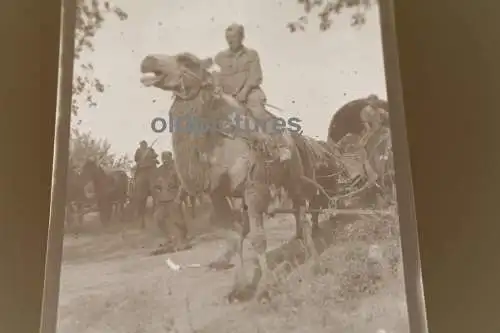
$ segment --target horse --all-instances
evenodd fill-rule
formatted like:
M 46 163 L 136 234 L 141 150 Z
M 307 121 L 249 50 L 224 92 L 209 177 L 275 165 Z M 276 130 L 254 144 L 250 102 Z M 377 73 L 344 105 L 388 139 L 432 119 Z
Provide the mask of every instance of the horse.
M 124 170 L 111 170 L 106 172 L 102 167 L 98 165 L 96 161 L 88 159 L 83 165 L 81 175 L 84 184 L 91 184 L 94 190 L 101 221 L 103 225 L 108 225 L 114 215 L 119 219 L 123 218 L 124 209 L 127 199 L 128 177 Z
M 263 218 L 268 212 L 270 200 L 270 186 L 284 187 L 293 204 L 293 213 L 296 222 L 295 237 L 311 244 L 311 234 L 306 214 L 307 204 L 313 197 L 320 186 L 314 180 L 315 154 L 311 153 L 310 146 L 315 143 L 305 143 L 301 134 L 286 132 L 269 137 L 269 144 L 260 144 L 251 136 L 239 132 L 235 133 L 217 126 L 209 126 L 203 131 L 190 131 L 174 130 L 172 134 L 172 144 L 175 156 L 175 165 L 183 188 L 191 194 L 207 193 L 211 200 L 214 215 L 221 226 L 234 232 L 227 239 L 227 250 L 213 263 L 212 267 L 228 268 L 230 260 L 235 253 L 239 257 L 236 282 L 228 296 L 229 300 L 243 300 L 266 295 L 270 277 L 266 254 L 267 244 Z M 189 53 L 182 53 L 175 55 L 148 55 L 141 61 L 142 82 L 145 86 L 173 92 L 174 100 L 169 114 L 174 120 L 186 116 L 195 116 L 202 124 L 230 124 L 229 117 L 236 114 L 252 123 L 252 118 L 247 116 L 247 110 L 232 97 L 218 91 L 213 75 L 208 70 L 212 63 L 211 59 L 202 60 Z M 244 239 L 249 239 L 257 258 L 252 264 L 254 269 L 252 283 L 248 284 L 244 273 L 243 250 L 242 244 Z M 230 198 L 242 198 L 241 212 L 236 217 L 230 205 Z M 270 144 L 279 141 L 286 145 L 286 149 L 278 149 Z M 316 144 L 317 151 L 324 148 Z M 270 121 L 276 121 L 276 117 L 270 117 Z
M 331 204 L 330 199 L 336 196 L 343 190 L 342 185 L 347 180 L 345 168 L 339 162 L 335 156 L 330 157 L 332 158 L 324 159 L 316 165 L 315 172 L 315 180 L 322 186 L 325 191 L 325 193 L 318 191 L 311 201 L 309 207 L 311 210 L 311 217 L 313 225 L 317 225 L 319 221 L 320 210 L 330 208 Z M 329 152 L 332 151 L 326 142 L 317 140 L 317 142 Z
M 82 179 L 74 167 L 70 164 L 67 175 L 66 203 L 66 219 L 67 225 L 72 225 L 76 214 L 76 220 L 80 226 L 83 222 L 83 207 L 85 202 L 87 201 L 85 196 L 84 189 L 84 185 Z

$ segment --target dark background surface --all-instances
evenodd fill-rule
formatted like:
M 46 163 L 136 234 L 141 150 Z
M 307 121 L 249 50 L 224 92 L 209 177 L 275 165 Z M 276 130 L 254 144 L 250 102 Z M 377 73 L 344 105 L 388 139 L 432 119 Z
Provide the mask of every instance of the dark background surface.
M 395 10 L 405 111 L 412 166 L 428 324 L 430 333 L 456 333 L 467 332 L 500 333 L 500 272 L 498 255 L 500 251 L 500 196 L 498 189 L 500 182 L 499 120 L 500 88 L 500 15 L 500 2 L 491 0 L 474 1 L 456 0 L 405 0 L 396 2 Z M 38 332 L 40 317 L 49 208 L 56 97 L 59 33 L 60 1 L 19 0 L 1 2 L 1 40 L 1 139 L 2 145 L 0 219 L 3 229 L 0 233 L 1 265 L 0 332 L 27 333 Z

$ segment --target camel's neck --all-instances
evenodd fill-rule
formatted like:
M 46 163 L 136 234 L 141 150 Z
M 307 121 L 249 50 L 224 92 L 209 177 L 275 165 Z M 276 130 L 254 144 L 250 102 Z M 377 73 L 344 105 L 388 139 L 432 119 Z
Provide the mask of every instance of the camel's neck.
M 225 94 L 218 96 L 215 95 L 213 89 L 202 89 L 198 95 L 191 99 L 186 100 L 178 97 L 175 99 L 170 112 L 172 119 L 178 119 L 184 117 L 200 121 L 212 121 L 224 119 L 233 114 L 238 113 L 242 115 L 245 113 L 243 108 L 232 96 Z
M 238 106 L 236 102 L 232 106 L 230 97 L 224 96 L 221 97 L 215 96 L 213 92 L 208 89 L 203 89 L 195 98 L 188 100 L 184 100 L 180 98 L 176 98 L 170 111 L 171 121 L 186 119 L 192 121 L 191 127 L 186 130 L 186 128 L 178 129 L 171 126 L 172 134 L 172 144 L 175 156 L 175 163 L 177 171 L 183 187 L 190 193 L 200 193 L 206 185 L 208 180 L 209 166 L 206 161 L 206 156 L 210 155 L 214 148 L 221 144 L 224 138 L 217 130 L 217 126 L 224 122 L 228 121 L 230 116 Z

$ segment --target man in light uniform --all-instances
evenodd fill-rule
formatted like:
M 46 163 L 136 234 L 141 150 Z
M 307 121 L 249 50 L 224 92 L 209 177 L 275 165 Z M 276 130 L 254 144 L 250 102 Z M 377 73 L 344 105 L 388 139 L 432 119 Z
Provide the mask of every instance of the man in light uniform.
M 220 72 L 218 75 L 219 83 L 224 93 L 232 95 L 241 103 L 246 105 L 250 110 L 254 116 L 260 119 L 268 119 L 270 116 L 264 107 L 266 101 L 266 97 L 260 86 L 262 84 L 263 76 L 258 52 L 243 45 L 244 36 L 244 30 L 243 26 L 236 24 L 232 24 L 226 30 L 226 38 L 229 48 L 218 53 L 215 57 L 214 61 L 220 68 Z
M 364 126 L 363 141 L 364 144 L 368 143 L 369 138 L 382 127 L 384 119 L 388 118 L 388 113 L 377 105 L 379 101 L 378 97 L 375 95 L 370 95 L 366 100 L 367 104 L 361 111 L 360 116 Z
M 168 246 L 173 246 L 178 250 L 187 245 L 185 242 L 187 234 L 185 223 L 178 200 L 180 183 L 174 164 L 173 155 L 170 151 L 165 151 L 161 153 L 162 164 L 156 171 L 156 176 L 154 182 L 154 188 L 156 192 L 157 203 L 154 215 L 154 219 L 160 229 L 164 234 L 168 241 Z M 173 221 L 167 221 L 172 217 Z
M 364 162 L 364 166 L 369 183 L 376 180 L 377 176 L 376 172 L 373 170 L 368 156 L 373 153 L 372 151 L 380 140 L 384 138 L 385 135 L 389 135 L 388 130 L 385 129 L 383 125 L 384 120 L 388 118 L 388 113 L 378 106 L 379 98 L 375 95 L 371 95 L 367 97 L 367 104 L 361 111 L 360 116 L 362 123 L 363 121 L 364 129 L 360 142 L 360 146 L 363 147 L 367 154 L 367 157 Z
M 217 75 L 217 83 L 224 93 L 234 96 L 236 100 L 247 107 L 253 117 L 258 120 L 260 124 L 265 124 L 265 129 L 258 128 L 254 136 L 259 140 L 266 141 L 267 136 L 258 135 L 262 129 L 269 134 L 269 130 L 274 130 L 274 116 L 265 109 L 266 96 L 260 86 L 262 84 L 263 76 L 259 55 L 256 51 L 243 45 L 245 35 L 243 26 L 238 24 L 232 24 L 226 30 L 226 38 L 229 48 L 218 53 L 215 57 L 214 61 L 216 65 L 220 67 L 220 71 Z M 280 159 L 284 160 L 288 158 L 287 154 L 289 153 L 285 141 L 279 138 L 278 148 L 280 149 Z

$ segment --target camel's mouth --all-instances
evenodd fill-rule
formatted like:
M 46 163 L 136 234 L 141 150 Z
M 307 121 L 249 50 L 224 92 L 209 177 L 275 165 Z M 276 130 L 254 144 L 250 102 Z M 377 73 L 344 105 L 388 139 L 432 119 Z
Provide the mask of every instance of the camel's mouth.
M 146 87 L 155 87 L 170 91 L 176 91 L 180 89 L 180 85 L 179 81 L 175 79 L 172 75 L 167 74 L 159 70 L 150 70 L 146 71 L 143 71 L 140 81 Z
M 159 71 L 151 71 L 149 72 L 144 72 L 140 80 L 143 85 L 147 87 L 150 87 L 156 85 L 166 76 Z

